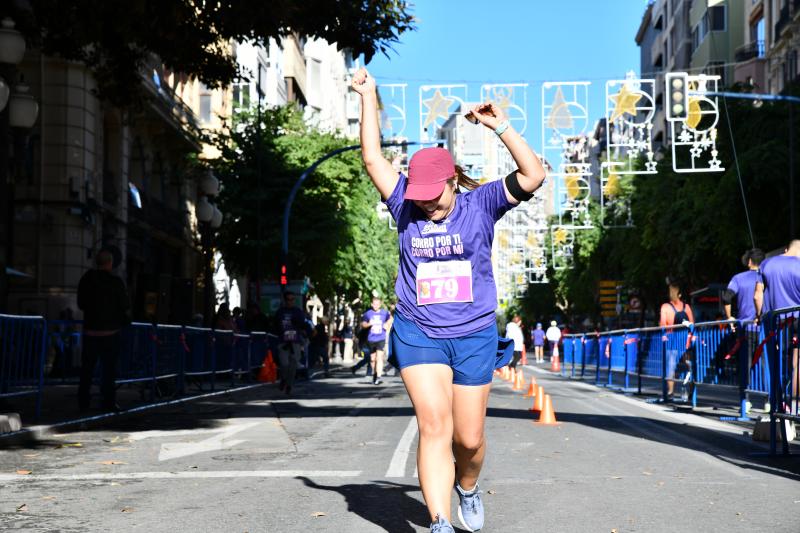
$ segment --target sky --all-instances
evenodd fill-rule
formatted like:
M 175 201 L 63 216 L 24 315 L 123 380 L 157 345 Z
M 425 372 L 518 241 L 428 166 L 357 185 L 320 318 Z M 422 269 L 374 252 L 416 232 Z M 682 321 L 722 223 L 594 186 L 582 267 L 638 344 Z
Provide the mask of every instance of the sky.
M 592 122 L 604 115 L 605 79 L 623 79 L 628 71 L 640 72 L 640 58 L 635 36 L 647 4 L 646 0 L 416 0 L 412 8 L 418 30 L 403 34 L 388 57 L 376 55 L 367 67 L 379 84 L 408 83 L 406 94 L 407 125 L 405 135 L 410 140 L 419 140 L 419 86 L 425 84 L 469 83 L 470 100 L 479 100 L 481 83 L 528 83 L 527 96 L 529 123 L 526 135 L 533 147 L 538 146 L 540 136 L 542 83 L 546 81 L 590 81 L 589 103 Z

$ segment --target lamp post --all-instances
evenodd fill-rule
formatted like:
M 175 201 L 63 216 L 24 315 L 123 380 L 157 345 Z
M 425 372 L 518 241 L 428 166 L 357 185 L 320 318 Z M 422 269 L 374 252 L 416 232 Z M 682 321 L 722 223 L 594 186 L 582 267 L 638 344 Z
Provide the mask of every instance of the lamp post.
M 213 244 L 212 239 L 214 231 L 221 226 L 223 218 L 221 211 L 208 200 L 219 193 L 219 181 L 209 169 L 199 182 L 199 198 L 195 208 L 196 217 L 199 223 L 198 227 L 201 237 L 201 244 L 203 256 L 203 272 L 204 280 L 203 307 L 204 325 L 208 327 L 212 326 L 213 315 L 215 310 L 213 276 Z
M 28 92 L 28 87 L 20 82 L 11 92 L 12 81 L 16 76 L 16 67 L 23 59 L 26 47 L 25 40 L 21 33 L 14 29 L 15 23 L 9 18 L 4 18 L 0 23 L 0 312 L 9 312 L 8 293 L 9 295 L 8 269 L 12 266 L 13 256 L 13 240 L 14 170 L 10 172 L 10 160 L 11 128 L 28 129 L 35 124 L 38 114 L 38 103 Z M 16 146 L 14 158 L 19 160 L 22 143 Z

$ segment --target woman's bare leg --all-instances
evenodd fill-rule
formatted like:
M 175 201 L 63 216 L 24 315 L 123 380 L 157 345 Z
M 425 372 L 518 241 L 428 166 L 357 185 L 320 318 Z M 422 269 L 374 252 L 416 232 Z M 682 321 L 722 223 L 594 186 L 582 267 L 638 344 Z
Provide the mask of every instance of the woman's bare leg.
M 451 495 L 454 483 L 454 471 L 451 446 L 453 438 L 453 399 L 452 368 L 442 364 L 420 364 L 401 369 L 401 375 L 415 410 L 419 431 L 419 442 L 417 458 L 418 473 L 421 489 L 432 520 L 438 515 L 450 520 Z
M 486 411 L 491 384 L 479 386 L 453 385 L 453 396 L 452 407 L 454 432 L 452 449 L 457 465 L 457 476 L 459 484 L 466 491 L 472 490 L 476 484 L 482 467 L 486 449 L 486 443 L 484 431 Z

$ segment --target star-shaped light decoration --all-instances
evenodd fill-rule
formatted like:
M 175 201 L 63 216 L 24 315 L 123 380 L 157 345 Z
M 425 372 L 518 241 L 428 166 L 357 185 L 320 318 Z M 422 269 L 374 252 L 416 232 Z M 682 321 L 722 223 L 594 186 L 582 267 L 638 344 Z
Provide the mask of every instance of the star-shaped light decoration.
M 695 145 L 697 146 L 693 146 L 690 150 L 690 152 L 693 158 L 698 158 L 702 155 L 703 149 L 699 146 Z
M 423 128 L 435 123 L 438 117 L 439 118 L 447 119 L 450 115 L 449 109 L 456 99 L 443 96 L 440 89 L 436 89 L 434 95 L 429 99 L 423 101 L 428 110 L 428 112 Z
M 561 88 L 562 87 L 558 87 L 554 96 L 549 118 L 547 122 L 547 126 L 552 129 L 559 130 L 569 130 L 573 128 L 574 124 L 572 115 L 569 109 Z
M 628 84 L 624 84 L 618 93 L 609 97 L 614 100 L 615 106 L 611 116 L 610 121 L 613 122 L 626 114 L 633 116 L 636 116 L 637 112 L 636 105 L 642 97 L 642 94 L 630 90 Z
M 654 161 L 649 161 L 645 163 L 646 171 L 652 173 L 656 173 L 657 169 L 657 163 Z
M 553 235 L 553 240 L 555 244 L 560 245 L 564 244 L 567 240 L 568 236 L 568 232 L 563 228 L 558 228 Z

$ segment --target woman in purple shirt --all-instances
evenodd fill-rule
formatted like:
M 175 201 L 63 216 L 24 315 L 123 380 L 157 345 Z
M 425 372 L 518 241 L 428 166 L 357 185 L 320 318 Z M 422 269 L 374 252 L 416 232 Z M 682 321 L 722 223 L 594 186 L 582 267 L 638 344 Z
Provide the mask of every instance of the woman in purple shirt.
M 361 95 L 361 142 L 363 159 L 369 176 L 397 222 L 400 260 L 396 289 L 398 300 L 390 341 L 393 363 L 398 367 L 415 410 L 419 431 L 418 468 L 421 487 L 432 521 L 431 532 L 448 533 L 454 531 L 450 523 L 450 498 L 454 485 L 459 497 L 458 515 L 466 529 L 473 532 L 483 527 L 484 513 L 477 484 L 485 453 L 484 423 L 493 370 L 508 363 L 514 347 L 505 339 L 500 342 L 495 321 L 496 291 L 491 264 L 491 248 L 496 221 L 521 201 L 529 199 L 545 178 L 543 166 L 521 136 L 511 128 L 501 109 L 489 103 L 476 106 L 470 113 L 472 119 L 494 131 L 510 152 L 519 169 L 506 178 L 479 186 L 455 166 L 449 153 L 441 148 L 420 149 L 410 160 L 408 177 L 397 173 L 381 153 L 376 84 L 364 68 L 353 75 L 353 89 Z M 458 195 L 459 185 L 472 190 Z

